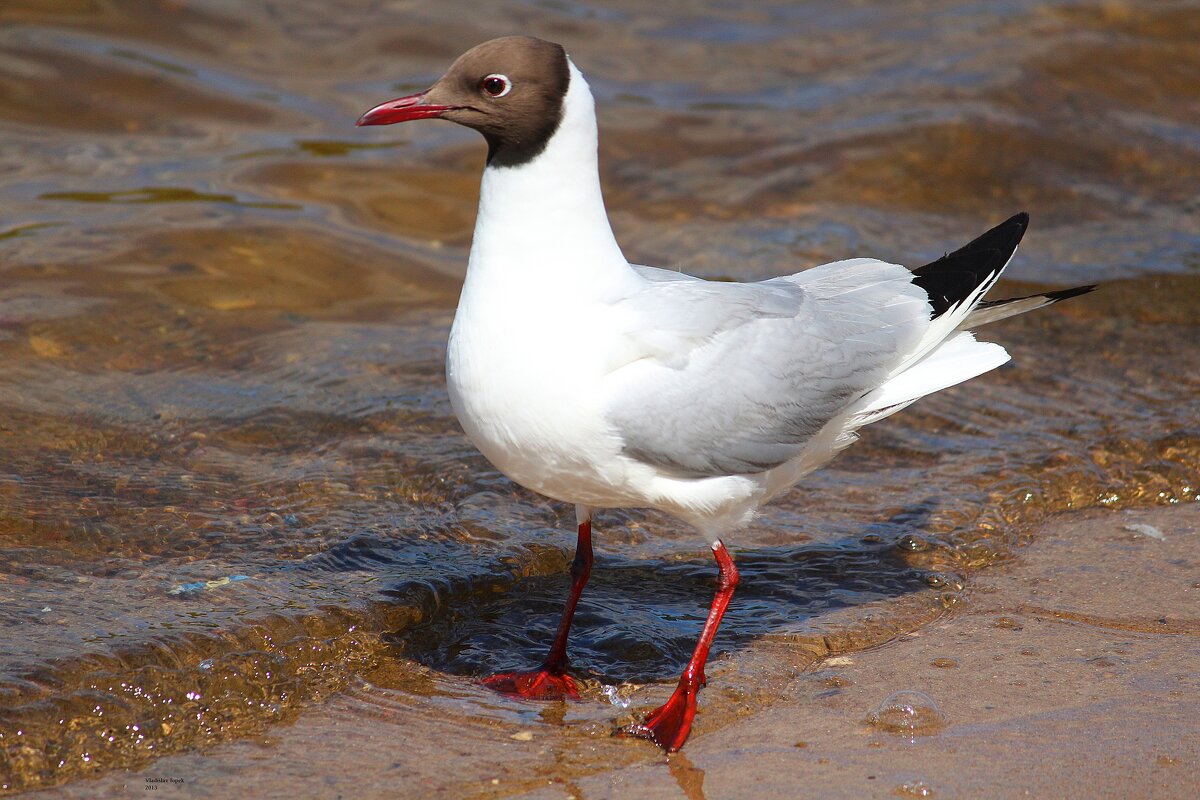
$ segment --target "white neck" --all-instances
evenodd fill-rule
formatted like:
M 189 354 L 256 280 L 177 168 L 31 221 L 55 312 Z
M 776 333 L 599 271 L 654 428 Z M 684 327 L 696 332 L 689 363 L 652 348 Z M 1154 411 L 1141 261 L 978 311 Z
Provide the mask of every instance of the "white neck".
M 540 154 L 528 163 L 511 167 L 486 167 L 482 179 L 479 208 L 468 270 L 468 282 L 481 271 L 503 270 L 507 281 L 528 279 L 544 284 L 566 284 L 594 293 L 618 292 L 633 273 L 621 252 L 610 227 L 601 192 L 598 169 L 596 117 L 592 95 L 581 73 L 569 62 L 570 80 L 560 125 Z

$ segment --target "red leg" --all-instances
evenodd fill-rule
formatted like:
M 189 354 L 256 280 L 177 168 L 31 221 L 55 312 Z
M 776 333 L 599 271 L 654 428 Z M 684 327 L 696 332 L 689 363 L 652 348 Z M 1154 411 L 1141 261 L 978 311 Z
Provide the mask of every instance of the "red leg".
M 529 699 L 560 699 L 565 697 L 578 698 L 578 691 L 574 681 L 566 672 L 568 662 L 566 652 L 568 636 L 578 601 L 590 575 L 593 562 L 593 553 L 591 539 L 591 517 L 579 523 L 576 553 L 570 571 L 573 579 L 571 588 L 556 635 L 547 658 L 538 669 L 496 674 L 483 679 L 482 684 L 499 692 Z
M 687 739 L 697 708 L 697 696 L 700 688 L 707 684 L 704 669 L 714 637 L 739 581 L 739 574 L 725 546 L 719 539 L 712 545 L 719 569 L 718 586 L 706 621 L 693 654 L 681 676 L 677 687 L 667 702 L 647 715 L 642 723 L 621 728 L 620 734 L 648 738 L 668 752 L 678 751 Z

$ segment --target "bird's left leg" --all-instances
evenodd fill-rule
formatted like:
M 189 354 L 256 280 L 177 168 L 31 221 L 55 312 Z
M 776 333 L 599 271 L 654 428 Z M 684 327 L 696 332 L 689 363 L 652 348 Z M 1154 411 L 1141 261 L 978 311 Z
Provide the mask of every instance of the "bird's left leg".
M 711 545 L 719 568 L 718 586 L 706 621 L 693 654 L 681 676 L 676 689 L 666 703 L 648 714 L 642 722 L 624 727 L 619 732 L 624 735 L 636 736 L 649 739 L 668 752 L 679 751 L 688 737 L 697 708 L 697 696 L 700 688 L 706 684 L 705 665 L 715 635 L 739 581 L 739 573 L 723 543 L 718 539 Z
M 591 510 L 583 506 L 576 506 L 578 533 L 576 553 L 571 566 L 572 585 L 553 644 L 547 657 L 539 669 L 496 674 L 483 679 L 482 684 L 499 692 L 529 699 L 544 699 L 579 698 L 575 682 L 566 672 L 568 661 L 566 651 L 569 632 L 578 601 L 590 575 L 593 562 L 593 552 L 591 538 Z

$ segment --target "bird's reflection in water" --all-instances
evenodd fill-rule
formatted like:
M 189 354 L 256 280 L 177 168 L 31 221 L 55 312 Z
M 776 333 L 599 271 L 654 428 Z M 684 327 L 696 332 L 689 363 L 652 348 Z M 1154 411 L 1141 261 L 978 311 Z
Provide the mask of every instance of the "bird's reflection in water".
M 683 793 L 687 800 L 706 800 L 703 788 L 705 774 L 703 770 L 695 766 L 682 751 L 669 754 L 668 761 L 668 768 L 670 773 Z

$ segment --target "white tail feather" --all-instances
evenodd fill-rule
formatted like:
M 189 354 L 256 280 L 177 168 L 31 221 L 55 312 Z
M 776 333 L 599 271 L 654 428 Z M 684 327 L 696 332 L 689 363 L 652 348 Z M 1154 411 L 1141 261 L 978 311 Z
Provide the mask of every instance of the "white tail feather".
M 963 382 L 996 368 L 1007 362 L 1011 358 L 1002 346 L 992 343 L 978 342 L 970 332 L 959 332 L 948 339 L 921 360 L 891 378 L 860 401 L 860 407 L 850 419 L 850 427 L 857 427 L 877 421 L 900 410 L 921 397 Z
M 915 350 L 892 372 L 891 377 L 895 378 L 905 373 L 942 348 L 953 338 L 953 334 L 969 323 L 969 318 L 975 311 L 983 297 L 995 284 L 1017 251 L 1015 247 L 1013 253 L 1001 268 L 988 277 L 967 296 L 941 315 L 933 319 L 928 330 Z

